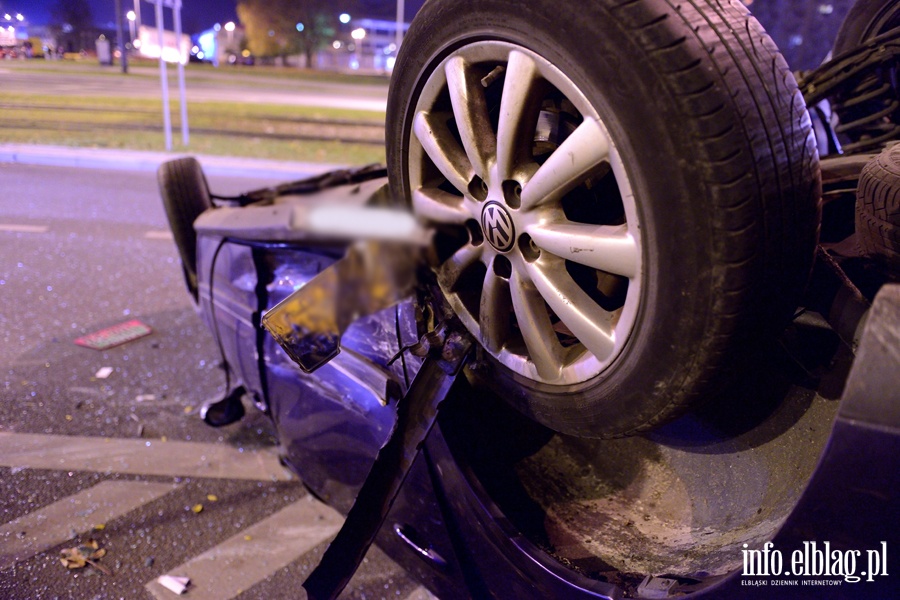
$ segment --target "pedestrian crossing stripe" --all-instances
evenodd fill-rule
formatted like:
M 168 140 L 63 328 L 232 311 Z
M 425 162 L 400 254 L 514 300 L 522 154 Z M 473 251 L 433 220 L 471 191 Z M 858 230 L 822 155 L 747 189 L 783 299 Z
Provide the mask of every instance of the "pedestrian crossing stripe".
M 132 481 L 105 481 L 96 485 L 0 526 L 0 570 L 10 567 L 43 551 L 73 538 L 73 533 L 77 535 L 89 532 L 96 526 L 121 516 L 174 490 L 177 486 L 173 484 Z
M 268 450 L 241 450 L 223 444 L 31 434 L 0 432 L 0 463 L 1 467 L 132 474 L 154 476 L 191 477 L 270 481 L 291 479 L 291 474 L 279 463 L 276 452 Z M 343 517 L 332 508 L 310 496 L 306 496 L 174 568 L 165 574 L 191 577 L 190 598 L 230 600 L 332 538 L 343 524 Z M 104 481 L 0 526 L 0 570 L 6 569 L 92 530 L 96 526 L 121 517 L 177 489 L 178 484 L 140 481 Z M 143 586 L 155 599 L 169 599 L 174 596 L 154 579 Z M 426 588 L 418 587 L 404 600 L 437 600 Z
M 0 466 L 15 468 L 49 469 L 179 477 L 198 477 L 266 481 L 283 481 L 292 479 L 291 473 L 280 462 L 275 449 L 244 449 L 222 444 L 169 441 L 150 439 L 107 438 L 0 432 Z

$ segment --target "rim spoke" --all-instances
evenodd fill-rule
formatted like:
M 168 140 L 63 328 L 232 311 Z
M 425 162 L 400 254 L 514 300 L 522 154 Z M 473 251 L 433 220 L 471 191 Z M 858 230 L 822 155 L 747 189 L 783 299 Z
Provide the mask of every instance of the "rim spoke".
M 591 299 L 569 276 L 561 260 L 553 260 L 539 266 L 538 262 L 525 264 L 529 275 L 538 291 L 547 303 L 560 319 L 588 350 L 601 360 L 608 358 L 614 349 L 613 325 L 611 321 L 612 314 L 604 310 Z
M 558 65 L 527 48 L 507 41 L 473 40 L 451 47 L 440 67 L 430 71 L 418 91 L 408 140 L 408 188 L 414 215 L 429 226 L 440 226 L 433 267 L 447 301 L 486 352 L 519 376 L 553 385 L 578 384 L 608 369 L 629 339 L 639 314 L 643 271 L 641 228 L 633 192 L 600 112 Z M 624 219 L 603 226 L 568 220 L 569 202 L 597 202 L 597 194 L 582 198 L 579 191 L 610 169 L 614 170 Z M 523 243 L 507 248 L 492 237 L 499 215 L 484 211 L 488 200 L 508 202 L 508 217 Z
M 474 173 L 471 165 L 467 157 L 454 138 L 443 118 L 439 118 L 434 114 L 422 111 L 416 115 L 413 126 L 415 135 L 421 144 L 425 152 L 448 181 L 463 194 L 467 193 L 469 184 Z
M 463 207 L 463 199 L 459 197 L 436 188 L 420 188 L 412 193 L 412 203 L 415 214 L 424 219 L 435 223 L 462 224 L 470 217 Z
M 512 178 L 514 167 L 530 159 L 535 130 L 541 104 L 540 82 L 536 65 L 531 58 L 519 51 L 512 51 L 509 55 L 502 95 L 497 137 L 497 157 L 499 176 L 503 180 Z
M 465 270 L 482 257 L 484 245 L 475 246 L 470 244 L 466 244 L 458 250 L 446 261 L 441 266 L 438 273 L 438 279 L 441 286 L 453 290 L 459 278 Z
M 541 378 L 551 381 L 559 377 L 565 353 L 554 331 L 543 299 L 536 288 L 514 270 L 510 282 L 511 299 L 519 327 L 528 350 L 529 356 Z
M 485 276 L 481 299 L 480 312 L 480 321 L 481 341 L 489 352 L 499 352 L 503 347 L 509 336 L 509 312 L 511 305 L 509 283 L 494 273 L 492 260 Z
M 481 80 L 462 57 L 457 56 L 450 59 L 445 68 L 445 72 L 454 115 L 464 150 L 475 171 L 483 180 L 488 181 L 489 164 L 496 154 L 496 142 L 489 115 Z
M 602 126 L 596 119 L 587 118 L 550 156 L 523 188 L 522 193 L 522 209 L 531 209 L 543 203 L 559 199 L 587 178 L 589 174 L 608 158 L 610 146 L 607 136 Z
M 640 252 L 637 243 L 628 232 L 626 225 L 615 226 L 568 223 L 547 223 L 530 226 L 526 230 L 538 247 L 562 258 L 603 271 L 630 278 L 635 278 L 639 274 Z

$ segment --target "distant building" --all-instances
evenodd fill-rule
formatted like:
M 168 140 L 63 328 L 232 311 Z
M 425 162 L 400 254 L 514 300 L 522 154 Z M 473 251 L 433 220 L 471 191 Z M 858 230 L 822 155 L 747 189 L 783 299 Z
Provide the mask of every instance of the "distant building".
M 223 26 L 218 24 L 192 37 L 193 45 L 190 52 L 193 59 L 210 62 L 217 66 L 221 64 L 232 64 L 245 61 L 251 55 L 246 49 L 245 28 L 230 21 Z
M 28 38 L 27 28 L 28 24 L 23 15 L 13 12 L 11 13 L 0 10 L 0 48 L 19 48 Z
M 0 47 L 12 47 L 18 45 L 18 41 L 16 35 L 15 27 L 11 25 L 5 26 L 0 22 Z
M 397 53 L 397 21 L 362 18 L 351 20 L 347 26 L 343 27 L 330 46 L 319 52 L 318 60 L 320 68 L 343 71 L 392 72 Z M 409 27 L 409 23 L 403 23 L 401 26 L 404 36 Z
M 341 25 L 334 38 L 316 54 L 314 67 L 327 70 L 383 73 L 392 71 L 397 52 L 397 21 L 364 18 L 356 19 Z M 228 23 L 223 26 L 219 24 L 194 36 L 191 51 L 192 59 L 210 62 L 217 65 L 252 62 L 253 58 L 246 48 L 245 29 L 233 23 Z M 309 66 L 303 53 L 289 56 L 269 58 L 266 62 L 301 68 Z M 402 29 L 404 35 L 410 25 L 404 22 Z
M 179 45 L 174 31 L 163 30 L 163 47 L 161 51 L 159 41 L 159 33 L 158 28 L 140 25 L 137 37 L 133 44 L 136 52 L 141 56 L 155 59 L 159 59 L 161 52 L 163 59 L 167 62 L 176 63 L 180 61 L 183 64 L 187 63 L 191 47 L 191 41 L 188 35 L 182 34 Z

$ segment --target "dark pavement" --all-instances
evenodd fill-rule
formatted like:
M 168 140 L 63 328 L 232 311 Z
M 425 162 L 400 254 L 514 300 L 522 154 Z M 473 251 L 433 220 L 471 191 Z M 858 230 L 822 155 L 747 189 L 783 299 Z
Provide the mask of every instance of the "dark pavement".
M 0 164 L 0 390 L 0 497 L 0 598 L 163 598 L 176 596 L 152 583 L 161 574 L 190 574 L 195 583 L 187 598 L 297 598 L 300 581 L 315 564 L 341 520 L 332 510 L 309 498 L 301 484 L 278 466 L 273 428 L 266 417 L 249 406 L 245 420 L 217 431 L 204 426 L 195 414 L 204 400 L 222 393 L 224 380 L 214 342 L 199 320 L 184 287 L 176 249 L 170 239 L 153 172 Z M 379 551 L 374 549 L 344 595 L 348 598 L 420 598 L 428 595 Z M 74 345 L 76 337 L 135 318 L 153 328 L 152 335 L 103 352 Z M 113 572 L 108 576 L 91 567 L 69 571 L 59 561 L 60 552 L 92 537 L 108 552 L 99 562 Z M 210 177 L 212 190 L 225 194 L 279 181 L 218 177 Z M 113 369 L 107 379 L 96 376 L 103 366 Z

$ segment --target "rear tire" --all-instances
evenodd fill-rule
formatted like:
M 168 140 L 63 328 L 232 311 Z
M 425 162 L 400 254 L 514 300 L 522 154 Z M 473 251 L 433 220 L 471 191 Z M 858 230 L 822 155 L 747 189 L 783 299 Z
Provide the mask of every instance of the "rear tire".
M 840 123 L 835 130 L 844 138 L 843 153 L 848 154 L 879 151 L 887 143 L 897 138 L 900 119 L 900 106 L 898 106 L 897 67 L 896 60 L 890 62 L 876 63 L 864 70 L 840 88 L 833 98 L 832 104 Z M 832 55 L 837 57 L 869 42 L 878 36 L 900 28 L 900 4 L 895 0 L 858 0 L 851 8 L 841 25 L 835 40 Z
M 702 2 L 674 6 L 662 0 L 580 2 L 576 0 L 430 0 L 416 17 L 396 63 L 389 97 L 387 155 L 391 188 L 423 218 L 439 225 L 458 246 L 445 249 L 439 276 L 446 299 L 483 346 L 483 378 L 519 411 L 560 432 L 587 437 L 621 436 L 642 431 L 668 420 L 728 381 L 728 374 L 761 342 L 782 328 L 795 307 L 808 275 L 818 234 L 820 176 L 809 116 L 790 70 L 761 26 L 739 3 Z M 637 244 L 623 265 L 604 243 L 623 231 Z M 525 208 L 530 183 L 540 179 L 549 198 Z M 515 132 L 505 143 L 513 149 L 500 160 L 502 129 Z M 514 81 L 533 88 L 524 94 L 505 78 L 516 68 Z M 500 104 L 506 94 L 523 94 L 521 104 Z M 602 282 L 612 283 L 612 299 L 603 295 Z M 544 164 L 553 164 L 553 174 L 536 175 Z M 607 159 L 598 147 L 609 143 Z
M 856 216 L 856 227 L 859 243 L 863 253 L 886 263 L 892 273 L 900 273 L 900 143 L 887 149 L 866 164 L 860 175 L 857 193 Z
M 200 214 L 212 207 L 211 197 L 208 184 L 199 162 L 193 156 L 164 162 L 158 169 L 158 181 L 165 210 L 181 260 L 187 286 L 194 299 L 198 301 L 197 264 L 196 244 L 197 238 L 193 223 Z

